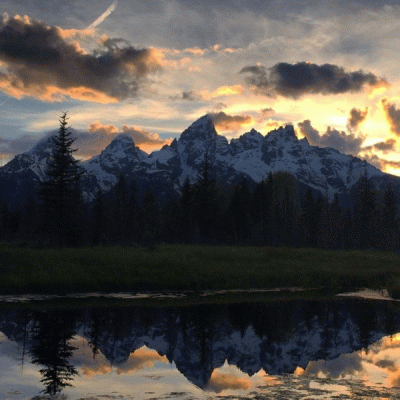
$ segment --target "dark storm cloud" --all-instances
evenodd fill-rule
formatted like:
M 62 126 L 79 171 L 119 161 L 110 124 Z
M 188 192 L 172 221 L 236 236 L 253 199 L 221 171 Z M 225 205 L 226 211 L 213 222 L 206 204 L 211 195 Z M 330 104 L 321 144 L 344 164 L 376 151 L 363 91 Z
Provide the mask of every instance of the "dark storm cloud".
M 396 108 L 395 104 L 391 103 L 386 99 L 382 99 L 381 101 L 385 114 L 387 120 L 390 126 L 392 132 L 396 134 L 398 136 L 400 136 L 400 109 Z
M 344 68 L 331 64 L 317 65 L 312 63 L 302 62 L 291 64 L 282 62 L 276 64 L 272 67 L 268 69 L 262 66 L 248 66 L 243 68 L 240 73 L 246 74 L 246 82 L 259 93 L 269 96 L 274 96 L 279 95 L 296 99 L 307 94 L 336 94 L 350 92 L 359 92 L 366 86 L 372 87 L 382 85 L 387 85 L 386 81 L 371 73 L 367 73 L 361 71 L 347 72 Z
M 139 88 L 143 85 L 148 74 L 152 71 L 160 67 L 157 56 L 152 49 L 136 49 L 121 39 L 111 39 L 107 38 L 103 40 L 103 49 L 90 54 L 80 47 L 79 43 L 70 40 L 70 31 L 55 27 L 50 27 L 40 22 L 31 20 L 27 17 L 16 16 L 12 18 L 5 18 L 0 29 L 0 61 L 6 65 L 7 73 L 0 73 L 0 89 L 9 95 L 19 98 L 26 96 L 30 96 L 49 101 L 61 100 L 65 95 L 78 99 L 101 102 L 115 101 L 138 95 Z
M 368 107 L 364 110 L 353 108 L 350 112 L 350 116 L 348 121 L 347 128 L 351 131 L 357 130 L 360 125 L 366 118 L 368 114 Z
M 299 123 L 300 132 L 305 136 L 311 145 L 326 147 L 331 147 L 343 153 L 348 154 L 357 155 L 362 150 L 361 146 L 365 139 L 364 137 L 351 134 L 347 134 L 343 131 L 339 131 L 328 127 L 326 132 L 321 136 L 318 131 L 312 127 L 309 120 L 304 121 Z
M 211 117 L 216 127 L 222 130 L 231 130 L 235 131 L 239 129 L 244 125 L 250 124 L 254 122 L 254 118 L 250 115 L 229 115 L 222 111 L 218 113 L 213 113 L 209 114 Z

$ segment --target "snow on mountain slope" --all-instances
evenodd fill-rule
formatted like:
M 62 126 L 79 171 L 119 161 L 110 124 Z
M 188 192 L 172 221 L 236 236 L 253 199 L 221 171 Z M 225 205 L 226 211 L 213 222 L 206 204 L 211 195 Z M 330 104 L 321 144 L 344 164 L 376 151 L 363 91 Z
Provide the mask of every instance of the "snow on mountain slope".
M 246 178 L 258 183 L 266 178 L 270 172 L 286 171 L 292 173 L 302 183 L 319 191 L 330 198 L 336 193 L 347 195 L 364 172 L 380 187 L 385 187 L 389 176 L 400 191 L 400 179 L 384 173 L 366 162 L 352 156 L 343 154 L 331 148 L 321 148 L 309 145 L 307 139 L 298 140 L 292 125 L 273 130 L 265 136 L 253 129 L 230 142 L 223 136 L 217 134 L 211 115 L 204 115 L 184 130 L 178 139 L 149 155 L 139 149 L 128 135 L 120 134 L 98 155 L 80 164 L 88 173 L 83 185 L 87 199 L 92 199 L 98 187 L 107 192 L 114 186 L 121 174 L 132 180 L 140 179 L 142 187 L 150 187 L 156 192 L 170 193 L 172 191 L 179 191 L 187 176 L 192 183 L 196 181 L 206 153 L 208 154 L 212 173 L 221 185 L 226 185 Z M 0 178 L 5 175 L 16 180 L 24 174 L 24 179 L 43 180 L 47 160 L 51 154 L 51 147 L 47 139 L 40 142 L 31 150 L 16 157 L 0 170 Z
M 81 162 L 81 166 L 86 169 L 89 175 L 94 175 L 100 188 L 105 191 L 109 190 L 116 184 L 121 173 L 125 174 L 137 170 L 139 167 L 141 162 L 149 156 L 144 152 L 135 146 L 133 139 L 129 136 L 125 134 L 120 134 L 98 155 L 85 162 Z

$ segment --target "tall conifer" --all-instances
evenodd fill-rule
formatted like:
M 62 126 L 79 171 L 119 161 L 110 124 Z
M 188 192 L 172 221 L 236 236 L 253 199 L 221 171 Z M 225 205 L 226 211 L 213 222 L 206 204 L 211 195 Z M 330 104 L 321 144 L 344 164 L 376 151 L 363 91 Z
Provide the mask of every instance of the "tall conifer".
M 46 180 L 42 182 L 40 194 L 42 201 L 42 229 L 44 236 L 49 242 L 62 246 L 79 244 L 81 239 L 82 231 L 81 220 L 82 222 L 82 199 L 80 187 L 80 181 L 84 171 L 78 165 L 78 161 L 74 159 L 72 155 L 76 150 L 71 148 L 74 141 L 67 127 L 67 112 L 60 117 L 60 126 L 58 134 L 52 138 L 53 149 L 53 153 L 51 158 L 47 165 L 46 176 Z

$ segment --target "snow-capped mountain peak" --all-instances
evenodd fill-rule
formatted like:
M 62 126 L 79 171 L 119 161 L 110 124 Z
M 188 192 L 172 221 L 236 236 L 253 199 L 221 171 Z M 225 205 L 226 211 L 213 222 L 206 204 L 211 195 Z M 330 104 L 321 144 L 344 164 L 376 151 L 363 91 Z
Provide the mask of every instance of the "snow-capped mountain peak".
M 197 140 L 206 141 L 211 140 L 216 138 L 217 134 L 212 118 L 208 113 L 197 120 L 188 127 L 181 135 L 179 140 L 184 141 L 188 141 Z
M 197 178 L 207 153 L 212 173 L 222 187 L 245 179 L 257 183 L 266 178 L 270 172 L 286 171 L 294 175 L 301 185 L 315 189 L 332 199 L 335 193 L 349 198 L 353 187 L 365 172 L 369 178 L 374 178 L 374 186 L 384 189 L 389 181 L 393 188 L 400 193 L 400 178 L 388 175 L 364 161 L 350 155 L 343 154 L 334 149 L 311 146 L 306 139 L 298 140 L 292 124 L 272 131 L 265 136 L 253 129 L 230 142 L 226 138 L 216 132 L 212 116 L 204 115 L 192 124 L 172 143 L 149 155 L 137 147 L 129 134 L 119 134 L 99 155 L 79 164 L 88 171 L 82 185 L 87 199 L 92 199 L 98 188 L 108 191 L 114 186 L 122 173 L 128 180 L 135 181 L 144 193 L 149 188 L 167 199 L 180 191 L 187 176 L 193 184 Z M 0 179 L 7 180 L 9 187 L 15 187 L 16 193 L 21 186 L 28 187 L 29 182 L 43 180 L 46 163 L 51 154 L 50 138 L 40 142 L 30 151 L 17 156 L 0 170 Z M 9 199 L 17 195 L 10 192 Z

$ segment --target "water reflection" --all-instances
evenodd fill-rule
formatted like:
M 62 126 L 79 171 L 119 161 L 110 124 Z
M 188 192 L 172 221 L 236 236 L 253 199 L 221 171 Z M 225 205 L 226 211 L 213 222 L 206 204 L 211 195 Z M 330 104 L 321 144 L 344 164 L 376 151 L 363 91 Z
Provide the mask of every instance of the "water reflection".
M 0 356 L 10 356 L 7 352 L 12 343 L 18 344 L 18 355 L 14 348 L 12 357 L 19 368 L 38 365 L 38 369 L 28 374 L 30 380 L 38 372 L 44 394 L 57 394 L 72 385 L 76 388 L 67 392 L 76 399 L 88 390 L 82 380 L 123 379 L 124 384 L 139 387 L 140 378 L 147 382 L 148 389 L 141 389 L 144 393 L 160 393 L 173 365 L 187 381 L 180 386 L 182 391 L 193 390 L 194 386 L 208 392 L 223 393 L 230 390 L 248 391 L 250 398 L 253 388 L 268 388 L 269 394 L 289 379 L 287 373 L 299 388 L 302 382 L 308 382 L 308 390 L 312 390 L 307 376 L 316 377 L 313 382 L 315 391 L 326 391 L 333 379 L 355 376 L 370 380 L 369 384 L 398 386 L 400 382 L 400 368 L 388 353 L 400 356 L 400 341 L 397 336 L 389 337 L 400 331 L 399 304 L 394 302 L 382 302 L 357 299 L 334 298 L 328 301 L 278 301 L 266 303 L 222 304 L 181 307 L 97 307 L 39 309 L 29 308 L 0 308 L 0 330 L 5 335 L 0 342 Z M 367 371 L 379 367 L 381 375 L 372 383 Z M 17 379 L 9 372 L 4 376 L 0 371 L 0 383 L 6 379 Z M 353 352 L 366 348 L 362 354 Z M 12 390 L 22 390 L 14 384 Z M 156 367 L 157 373 L 148 372 Z M 147 375 L 138 374 L 145 370 Z M 388 375 L 383 378 L 382 371 Z

